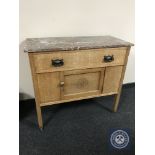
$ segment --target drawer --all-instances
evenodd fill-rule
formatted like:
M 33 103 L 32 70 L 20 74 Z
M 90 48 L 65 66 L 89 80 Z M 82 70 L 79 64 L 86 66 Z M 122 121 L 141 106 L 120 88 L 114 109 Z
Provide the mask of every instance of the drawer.
M 38 73 L 48 72 L 61 71 L 69 70 L 80 69 L 93 68 L 110 66 L 123 65 L 124 63 L 126 52 L 126 48 L 124 47 L 120 48 L 110 48 L 100 49 L 84 50 L 70 51 L 52 52 L 44 53 L 32 53 L 33 55 L 34 62 L 35 68 L 35 72 Z

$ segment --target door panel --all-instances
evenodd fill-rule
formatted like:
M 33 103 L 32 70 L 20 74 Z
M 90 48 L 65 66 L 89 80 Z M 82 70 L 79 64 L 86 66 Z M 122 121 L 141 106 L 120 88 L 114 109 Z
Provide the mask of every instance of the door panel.
M 38 84 L 39 94 L 41 103 L 50 102 L 60 100 L 60 73 L 58 72 L 54 72 L 56 73 L 49 73 L 37 74 Z
M 118 91 L 119 86 L 122 72 L 123 66 L 115 66 L 113 67 L 106 67 L 105 71 L 105 75 L 103 87 L 103 93 L 113 93 L 111 92 L 117 93 Z
M 63 77 L 64 82 L 63 93 L 62 98 L 65 99 L 77 98 L 87 96 L 96 95 L 101 93 L 102 86 L 103 82 L 104 72 L 104 68 L 98 68 L 96 69 L 90 69 L 80 70 L 68 71 L 64 72 L 64 79 Z

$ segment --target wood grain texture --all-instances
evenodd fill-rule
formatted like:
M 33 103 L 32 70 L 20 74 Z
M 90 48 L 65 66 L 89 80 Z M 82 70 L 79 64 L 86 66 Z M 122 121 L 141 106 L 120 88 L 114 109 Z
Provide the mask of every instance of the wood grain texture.
M 47 52 L 29 53 L 29 57 L 32 74 L 35 95 L 36 105 L 37 114 L 39 127 L 43 128 L 42 116 L 41 111 L 41 107 L 44 106 L 61 103 L 90 98 L 111 95 L 115 94 L 115 101 L 113 107 L 113 111 L 116 112 L 118 107 L 121 91 L 122 83 L 123 81 L 130 48 L 126 47 L 122 47 L 120 48 L 112 48 L 96 49 L 75 51 Z M 51 59 L 64 59 L 64 66 L 59 67 L 55 67 L 51 65 Z M 114 55 L 114 61 L 107 63 L 103 61 L 104 56 L 108 55 Z
M 100 85 L 101 85 L 103 80 L 104 68 L 98 68 L 94 69 L 90 69 L 69 71 L 64 72 L 64 87 L 63 92 L 64 90 L 64 95 L 63 99 L 68 99 L 80 97 L 93 95 L 102 93 L 101 92 L 101 88 Z
M 124 60 L 124 64 L 121 76 L 119 84 L 118 93 L 119 94 L 115 95 L 115 98 L 113 106 L 113 111 L 116 112 L 118 108 L 119 104 L 120 98 L 122 87 L 122 85 L 125 73 L 128 60 L 128 58 L 130 50 L 131 47 L 128 47 L 126 53 L 125 59 Z
M 31 70 L 32 75 L 33 85 L 35 96 L 35 100 L 36 106 L 37 116 L 38 120 L 39 128 L 43 128 L 42 114 L 41 111 L 40 102 L 41 104 L 40 99 L 38 85 L 38 83 L 36 75 L 34 71 L 35 70 L 33 56 L 30 52 L 28 55 L 29 55 L 29 59 Z
M 80 100 L 93 98 L 96 97 L 106 96 L 110 95 L 114 95 L 117 93 L 112 92 L 111 93 L 103 94 L 96 94 L 98 95 L 94 94 L 96 95 L 84 96 L 79 96 L 76 98 L 66 99 L 58 101 L 48 102 L 46 102 L 39 105 L 41 106 L 45 106 L 57 104 L 62 104 L 67 102 L 70 103 L 68 102 L 72 103 L 72 101 Z
M 124 47 L 122 48 L 116 48 L 98 49 L 87 50 L 75 51 L 56 52 L 46 53 L 33 53 L 35 66 L 35 72 L 38 73 L 50 72 L 59 71 L 64 71 L 69 70 L 80 69 L 93 68 L 110 66 L 123 65 L 126 53 L 126 48 Z M 53 59 L 63 59 L 64 63 L 64 65 L 60 67 L 56 67 L 52 66 L 51 61 L 51 60 L 55 60 Z M 113 55 L 114 57 L 114 61 L 110 62 L 107 63 L 103 61 L 104 56 L 108 56 L 106 55 Z
M 60 100 L 60 74 L 59 72 L 55 72 L 53 73 L 49 73 L 37 74 L 38 86 L 39 93 L 40 99 L 40 103 L 42 103 L 47 102 Z
M 123 66 L 115 66 L 113 67 L 106 67 L 105 72 L 105 76 L 103 88 L 103 93 L 108 93 L 113 92 L 117 93 L 118 92 L 119 84 L 121 77 Z

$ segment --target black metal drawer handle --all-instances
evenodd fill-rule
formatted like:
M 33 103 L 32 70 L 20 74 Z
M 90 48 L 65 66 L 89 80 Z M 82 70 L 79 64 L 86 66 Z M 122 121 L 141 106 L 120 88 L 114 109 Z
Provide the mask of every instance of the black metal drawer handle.
M 52 66 L 57 67 L 63 66 L 64 64 L 64 63 L 63 59 L 56 59 L 52 60 Z
M 112 55 L 106 55 L 108 56 L 104 56 L 104 62 L 110 62 L 114 61 L 114 56 Z

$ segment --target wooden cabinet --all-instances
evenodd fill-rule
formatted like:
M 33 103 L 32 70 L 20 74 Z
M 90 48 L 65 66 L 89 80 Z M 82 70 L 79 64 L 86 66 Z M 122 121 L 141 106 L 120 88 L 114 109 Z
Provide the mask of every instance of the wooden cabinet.
M 25 51 L 28 51 L 32 73 L 33 80 L 35 93 L 36 105 L 39 127 L 42 128 L 43 126 L 41 112 L 41 107 L 43 106 L 61 103 L 95 97 L 110 95 L 116 95 L 114 106 L 112 110 L 116 111 L 118 107 L 119 99 L 126 66 L 131 44 L 127 42 L 109 36 L 107 37 L 91 37 L 59 38 L 30 39 L 27 39 Z

